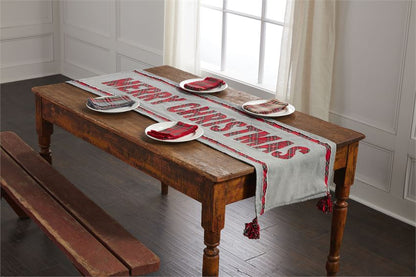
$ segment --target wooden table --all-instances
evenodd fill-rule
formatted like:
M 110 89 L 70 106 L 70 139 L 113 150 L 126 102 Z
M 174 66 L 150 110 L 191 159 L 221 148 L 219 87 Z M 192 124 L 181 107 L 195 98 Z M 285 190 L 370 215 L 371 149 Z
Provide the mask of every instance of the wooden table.
M 255 192 L 255 171 L 254 167 L 196 141 L 180 144 L 174 146 L 154 141 L 146 137 L 144 131 L 146 127 L 154 123 L 154 121 L 135 112 L 130 112 L 119 114 L 105 114 L 93 112 L 86 108 L 85 103 L 91 93 L 65 83 L 32 88 L 36 98 L 36 124 L 41 155 L 51 163 L 50 143 L 54 125 L 58 125 L 73 134 L 106 151 L 127 163 L 160 180 L 162 184 L 162 194 L 168 194 L 168 185 L 202 203 L 201 225 L 204 229 L 204 242 L 206 246 L 203 255 L 202 275 L 218 275 L 219 267 L 219 251 L 220 233 L 224 226 L 225 205 L 254 196 Z M 335 164 L 336 201 L 333 213 L 329 255 L 327 259 L 326 267 L 328 275 L 335 275 L 339 268 L 340 249 L 346 218 L 350 186 L 353 184 L 359 141 L 364 138 L 363 134 L 326 122 L 299 112 L 278 119 L 284 123 L 329 139 L 337 144 L 337 150 Z M 148 72 L 167 78 L 176 82 L 196 77 L 190 74 L 168 66 L 147 69 Z M 218 97 L 241 104 L 256 97 L 229 88 L 221 93 L 217 93 Z M 227 163 L 227 167 L 219 166 Z

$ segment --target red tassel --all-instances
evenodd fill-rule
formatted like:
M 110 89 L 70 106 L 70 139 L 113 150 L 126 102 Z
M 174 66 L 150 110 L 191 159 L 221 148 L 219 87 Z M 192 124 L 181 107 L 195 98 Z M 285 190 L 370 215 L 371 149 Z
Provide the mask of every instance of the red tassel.
M 258 225 L 257 216 L 252 222 L 248 223 L 245 224 L 245 226 L 244 235 L 248 237 L 250 239 L 259 239 L 260 237 L 260 226 Z
M 331 195 L 328 191 L 327 195 L 319 200 L 316 206 L 317 206 L 318 209 L 325 213 L 331 213 L 333 209 L 333 204 L 331 199 Z

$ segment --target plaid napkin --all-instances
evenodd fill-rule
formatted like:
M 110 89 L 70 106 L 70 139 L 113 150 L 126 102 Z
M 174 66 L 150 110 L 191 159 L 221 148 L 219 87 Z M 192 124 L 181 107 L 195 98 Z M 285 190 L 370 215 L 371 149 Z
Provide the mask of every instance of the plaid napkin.
M 131 106 L 136 102 L 129 97 L 129 96 L 125 95 L 121 95 L 119 96 L 112 96 L 100 98 L 89 98 L 87 102 L 87 105 L 95 109 L 100 110 L 106 110 L 123 107 L 127 107 Z
M 176 139 L 195 132 L 198 128 L 198 126 L 185 123 L 179 121 L 178 123 L 173 126 L 159 131 L 152 130 L 146 133 L 149 135 L 155 138 L 165 140 L 169 140 Z
M 225 83 L 223 80 L 211 77 L 206 77 L 206 78 L 202 80 L 189 83 L 185 84 L 184 87 L 192 90 L 201 91 L 213 89 L 221 86 L 225 84 Z
M 251 112 L 259 114 L 269 114 L 278 112 L 284 110 L 288 104 L 289 103 L 282 102 L 276 99 L 272 99 L 260 104 L 246 105 L 243 108 Z

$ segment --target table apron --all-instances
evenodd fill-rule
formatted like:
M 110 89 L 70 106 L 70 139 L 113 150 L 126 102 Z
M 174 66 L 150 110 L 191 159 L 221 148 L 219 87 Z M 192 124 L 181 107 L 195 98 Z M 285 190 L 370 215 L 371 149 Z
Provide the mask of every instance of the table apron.
M 135 143 L 93 122 L 43 99 L 42 104 L 42 116 L 43 120 L 47 121 L 64 129 L 74 135 L 90 143 L 136 168 L 200 202 L 201 202 L 205 190 L 207 186 L 212 186 L 213 182 L 196 173 L 191 170 L 164 158 L 150 151 L 144 146 Z

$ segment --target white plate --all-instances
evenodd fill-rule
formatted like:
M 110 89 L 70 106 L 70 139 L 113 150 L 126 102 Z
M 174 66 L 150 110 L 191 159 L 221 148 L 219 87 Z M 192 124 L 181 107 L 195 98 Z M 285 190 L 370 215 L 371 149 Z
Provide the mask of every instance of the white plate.
M 265 114 L 261 114 L 252 112 L 246 109 L 245 108 L 246 105 L 250 105 L 261 104 L 266 102 L 270 100 L 261 99 L 263 100 L 255 100 L 247 102 L 242 105 L 242 109 L 246 112 L 252 115 L 263 117 L 279 117 L 288 115 L 292 114 L 295 110 L 294 106 L 290 104 L 289 104 L 281 111 L 275 113 Z
M 194 78 L 196 79 L 191 79 L 185 80 L 179 83 L 179 86 L 183 89 L 187 91 L 193 92 L 195 93 L 206 94 L 218 92 L 225 90 L 228 86 L 227 83 L 219 87 L 209 90 L 207 90 L 199 91 L 186 88 L 185 89 L 185 84 L 193 82 L 198 81 L 204 80 L 204 78 Z
M 154 140 L 165 142 L 184 142 L 194 140 L 202 136 L 204 132 L 202 127 L 198 126 L 197 130 L 195 132 L 179 138 L 170 140 L 168 139 L 164 139 L 166 140 L 156 138 L 151 136 L 146 133 L 152 130 L 159 131 L 160 131 L 173 126 L 178 123 L 176 122 L 178 121 L 170 121 L 168 122 L 162 122 L 150 125 L 145 130 L 145 134 L 150 138 Z M 190 123 L 185 122 L 183 123 L 191 124 L 193 123 Z
M 114 108 L 105 110 L 97 109 L 94 108 L 89 106 L 87 101 L 86 105 L 89 109 L 97 112 L 108 113 L 120 113 L 130 111 L 136 109 L 138 106 L 139 108 L 140 103 L 139 101 L 131 98 L 131 99 L 136 102 L 131 106 L 122 107 L 118 108 Z M 98 99 L 107 97 L 109 96 L 104 96 L 100 97 L 95 98 Z

